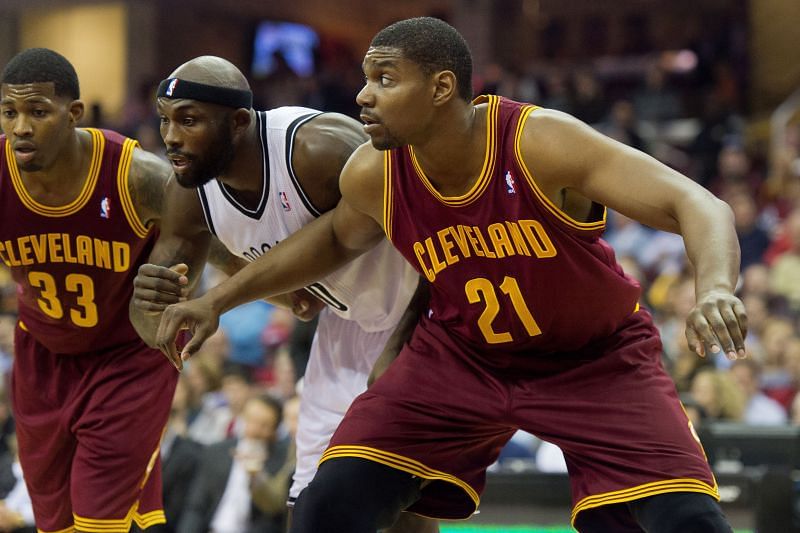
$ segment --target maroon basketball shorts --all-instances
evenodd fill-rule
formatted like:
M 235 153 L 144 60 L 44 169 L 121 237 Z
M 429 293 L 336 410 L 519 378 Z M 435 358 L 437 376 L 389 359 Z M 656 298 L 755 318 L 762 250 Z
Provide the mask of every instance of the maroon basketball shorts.
M 127 533 L 134 521 L 142 528 L 165 522 L 161 494 L 159 444 L 168 416 L 178 374 L 159 351 L 148 349 L 141 341 L 119 346 L 112 350 L 76 355 L 55 354 L 46 349 L 18 324 L 15 336 L 15 358 L 12 376 L 12 403 L 16 426 L 20 460 L 32 502 L 37 528 L 44 532 L 95 531 Z
M 386 373 L 370 389 L 355 400 L 338 429 L 321 461 L 339 457 L 358 457 L 376 461 L 432 481 L 409 511 L 434 518 L 465 519 L 477 509 L 487 470 L 516 429 L 523 429 L 559 446 L 564 451 L 571 481 L 573 500 L 573 523 L 581 511 L 617 509 L 624 506 L 603 507 L 667 492 L 699 492 L 718 498 L 717 487 L 701 446 L 680 403 L 673 382 L 661 365 L 661 343 L 647 311 L 635 312 L 615 334 L 579 354 L 549 354 L 540 372 L 527 363 L 525 372 L 493 369 L 479 362 L 442 327 L 428 321 L 416 329 L 412 339 Z

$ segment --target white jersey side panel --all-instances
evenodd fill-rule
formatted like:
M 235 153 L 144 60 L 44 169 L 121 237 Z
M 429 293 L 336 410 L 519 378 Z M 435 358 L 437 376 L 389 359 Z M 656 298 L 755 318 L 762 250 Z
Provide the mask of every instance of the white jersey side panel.
M 264 112 L 257 112 L 257 120 L 262 146 L 263 159 L 262 174 L 265 184 L 262 197 L 256 209 L 250 209 L 240 204 L 221 182 L 213 180 L 198 189 L 208 227 L 230 251 L 252 261 L 278 243 L 320 215 L 300 186 L 294 174 L 291 162 L 294 141 L 297 130 L 304 124 L 318 115 L 318 111 L 300 107 L 282 107 Z M 309 286 L 308 290 L 327 303 L 330 309 L 342 318 L 355 321 L 366 331 L 379 331 L 394 327 L 407 306 L 418 282 L 418 275 L 388 241 L 385 240 L 374 249 L 320 281 Z

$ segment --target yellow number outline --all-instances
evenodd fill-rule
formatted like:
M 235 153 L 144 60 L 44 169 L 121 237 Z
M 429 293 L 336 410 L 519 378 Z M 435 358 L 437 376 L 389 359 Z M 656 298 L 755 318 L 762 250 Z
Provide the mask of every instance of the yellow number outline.
M 490 280 L 483 278 L 472 278 L 465 285 L 465 291 L 468 302 L 472 304 L 484 302 L 485 307 L 477 321 L 478 326 L 488 343 L 495 344 L 511 342 L 513 338 L 510 332 L 495 332 L 492 326 L 493 322 L 500 310 L 500 304 L 495 287 Z M 500 291 L 508 297 L 517 315 L 528 333 L 532 337 L 540 335 L 541 331 L 524 299 L 516 279 L 506 275 L 499 287 Z
M 80 308 L 69 308 L 69 315 L 70 319 L 76 326 L 89 328 L 95 326 L 98 322 L 98 314 L 97 307 L 94 301 L 95 292 L 92 278 L 86 275 L 73 273 L 67 275 L 65 279 L 65 288 L 66 292 L 77 294 L 77 303 Z M 41 310 L 48 316 L 57 320 L 63 318 L 64 312 L 61 302 L 58 296 L 58 290 L 55 280 L 51 274 L 43 272 L 31 271 L 28 275 L 28 280 L 31 286 L 39 289 L 39 295 L 37 301 Z

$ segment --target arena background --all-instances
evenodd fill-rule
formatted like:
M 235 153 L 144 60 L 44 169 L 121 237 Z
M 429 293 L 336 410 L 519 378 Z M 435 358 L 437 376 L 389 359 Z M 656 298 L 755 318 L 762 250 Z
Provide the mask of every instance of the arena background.
M 207 53 L 230 59 L 251 78 L 258 109 L 284 105 L 308 105 L 358 116 L 353 97 L 361 84 L 360 60 L 374 32 L 394 20 L 428 14 L 448 20 L 466 36 L 475 57 L 475 92 L 492 92 L 570 111 L 607 134 L 646 151 L 732 201 L 749 195 L 756 210 L 756 225 L 767 235 L 771 248 L 752 259 L 751 265 L 766 265 L 765 321 L 789 323 L 789 332 L 777 349 L 768 344 L 768 327 L 755 331 L 751 354 L 768 371 L 779 373 L 781 390 L 770 389 L 769 378 L 759 388 L 783 403 L 788 421 L 770 429 L 743 423 L 742 414 L 708 413 L 701 434 L 720 483 L 723 504 L 737 531 L 797 531 L 795 470 L 800 464 L 800 418 L 793 407 L 800 371 L 791 350 L 800 344 L 798 325 L 800 266 L 789 268 L 789 288 L 782 291 L 768 279 L 779 252 L 800 253 L 789 244 L 779 249 L 789 230 L 784 223 L 800 202 L 800 131 L 797 126 L 800 101 L 800 2 L 793 0 L 311 0 L 288 2 L 261 0 L 132 0 L 128 1 L 0 0 L 0 65 L 24 48 L 41 45 L 61 52 L 75 64 L 89 111 L 85 125 L 111 127 L 138 138 L 146 148 L 162 153 L 152 101 L 156 83 L 184 60 Z M 569 531 L 569 491 L 565 473 L 536 464 L 536 443 L 525 440 L 492 470 L 480 513 L 468 522 L 443 525 L 444 532 Z M 662 249 L 640 258 L 634 245 L 624 256 L 626 269 L 644 283 L 646 303 L 660 316 L 666 359 L 687 404 L 694 404 L 691 381 L 698 368 L 684 369 L 674 325 L 680 323 L 678 294 L 686 273 L 685 259 L 666 238 Z M 1 270 L 3 319 L 14 317 L 13 289 Z M 266 340 L 265 382 L 272 386 L 275 347 Z M 611 217 L 610 230 L 620 231 L 624 222 Z M 6 359 L 10 352 L 5 332 L 0 348 Z M 294 378 L 302 376 L 302 366 L 295 366 Z M 661 80 L 648 85 L 655 71 Z

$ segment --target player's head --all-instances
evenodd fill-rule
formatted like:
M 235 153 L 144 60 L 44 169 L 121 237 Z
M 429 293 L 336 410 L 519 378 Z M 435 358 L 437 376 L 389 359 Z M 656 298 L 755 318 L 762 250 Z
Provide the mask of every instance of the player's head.
M 366 83 L 356 98 L 362 109 L 361 119 L 368 124 L 367 130 L 376 148 L 386 149 L 414 142 L 414 133 L 430 119 L 434 109 L 454 100 L 471 101 L 472 58 L 468 45 L 456 29 L 441 20 L 429 16 L 399 21 L 384 28 L 373 39 L 363 61 Z
M 201 56 L 184 63 L 162 81 L 158 91 L 157 106 L 161 121 L 160 131 L 179 184 L 185 187 L 198 187 L 225 173 L 234 158 L 237 145 L 251 121 L 252 94 L 246 79 L 239 69 L 227 60 L 213 56 Z
M 84 112 L 83 103 L 79 101 L 80 94 L 78 78 L 74 68 L 66 58 L 54 51 L 44 48 L 30 48 L 14 56 L 5 67 L 0 78 L 0 124 L 14 151 L 16 163 L 21 170 L 34 172 L 51 166 L 74 133 L 74 128 Z

